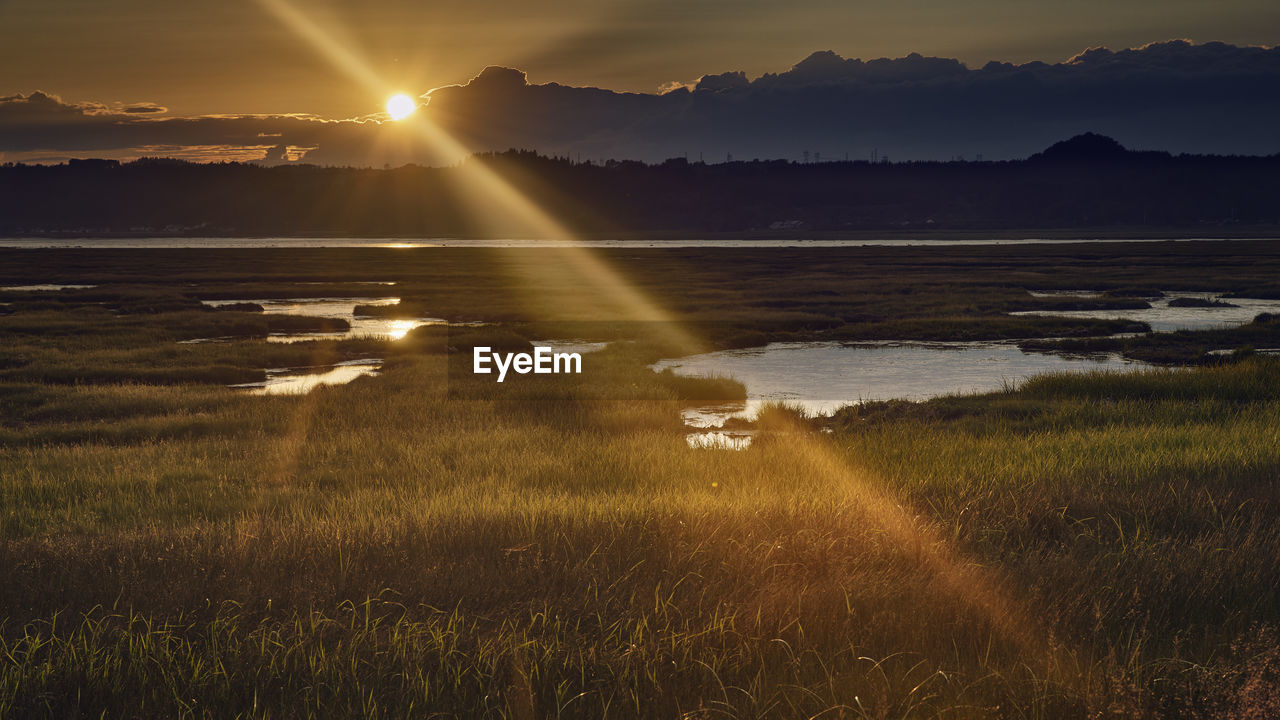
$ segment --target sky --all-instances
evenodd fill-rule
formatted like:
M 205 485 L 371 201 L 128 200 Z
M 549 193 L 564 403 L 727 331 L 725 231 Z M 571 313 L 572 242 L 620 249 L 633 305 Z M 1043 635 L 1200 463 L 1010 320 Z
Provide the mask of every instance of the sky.
M 521 0 L 0 0 L 0 161 L 53 162 L 70 157 L 132 157 L 161 154 L 189 159 L 370 165 L 455 162 L 379 116 L 390 91 L 422 98 L 427 117 L 459 138 L 462 151 L 527 147 L 550 153 L 657 160 L 676 155 L 798 158 L 811 151 L 830 158 L 874 152 L 905 159 L 945 159 L 957 155 L 1018 158 L 1077 131 L 1107 131 L 1129 146 L 1189 152 L 1280 153 L 1280 138 L 1262 118 L 1276 110 L 1280 55 L 1259 50 L 1280 44 L 1280 4 L 1272 0 L 972 0 L 792 0 L 557 0 L 535 3 Z M 991 60 L 1009 64 L 1007 70 L 982 71 Z
M 362 56 L 390 83 L 412 94 L 467 80 L 488 65 L 520 68 L 533 80 L 650 93 L 671 82 L 690 83 L 704 74 L 741 70 L 752 76 L 783 70 L 817 50 L 832 50 L 846 57 L 900 57 L 912 52 L 954 58 L 979 67 L 990 60 L 1060 62 L 1092 46 L 1126 48 L 1176 38 L 1250 45 L 1280 43 L 1280 4 L 1272 0 L 791 0 L 549 0 L 294 0 L 294 5 Z M 237 113 L 309 113 L 341 119 L 377 111 L 383 100 L 347 78 L 335 77 L 331 67 L 256 0 L 0 0 L 0 94 L 46 91 L 75 102 L 128 103 L 151 101 L 180 114 Z

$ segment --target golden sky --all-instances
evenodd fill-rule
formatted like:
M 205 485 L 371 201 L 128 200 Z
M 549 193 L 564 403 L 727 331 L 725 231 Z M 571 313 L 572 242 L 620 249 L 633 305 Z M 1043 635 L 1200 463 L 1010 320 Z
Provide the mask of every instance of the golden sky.
M 784 70 L 815 50 L 831 49 L 847 57 L 899 57 L 911 52 L 957 58 L 975 67 L 989 60 L 1058 62 L 1090 46 L 1130 47 L 1176 37 L 1273 46 L 1280 40 L 1280 4 L 1272 0 L 1082 0 L 1045 2 L 1041 0 L 899 0 L 894 2 L 846 0 L 644 0 L 439 0 L 296 0 L 295 5 L 371 63 L 381 76 L 412 94 L 467 80 L 488 64 L 519 67 L 534 81 L 650 92 L 670 83 L 695 81 L 702 74 L 744 69 L 751 76 Z M 127 103 L 154 102 L 177 114 L 306 112 L 328 117 L 354 117 L 378 111 L 384 101 L 335 69 L 254 0 L 0 0 L 0 94 L 45 90 L 77 102 Z

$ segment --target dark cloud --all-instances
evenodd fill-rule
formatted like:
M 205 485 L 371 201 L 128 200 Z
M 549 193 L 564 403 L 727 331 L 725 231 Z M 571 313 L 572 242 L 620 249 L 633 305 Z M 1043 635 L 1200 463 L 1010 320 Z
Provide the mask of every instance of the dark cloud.
M 751 83 L 744 71 L 732 71 L 714 75 L 705 75 L 698 80 L 694 89 L 714 92 L 748 87 Z
M 519 146 L 591 157 L 632 157 L 654 160 L 688 153 L 708 158 L 799 157 L 806 150 L 826 158 L 865 157 L 876 151 L 906 160 L 983 154 L 990 159 L 1025 156 L 1059 139 L 1087 131 L 1105 132 L 1133 147 L 1190 152 L 1269 154 L 1280 151 L 1280 49 L 1175 40 L 1119 51 L 1096 47 L 1061 63 L 990 63 L 974 70 L 956 60 L 911 54 L 900 59 L 846 59 L 831 51 L 816 52 L 783 73 L 769 73 L 752 80 L 739 71 L 705 75 L 692 87 L 655 95 L 607 92 L 596 89 L 508 82 L 498 92 L 487 71 L 469 85 L 444 88 L 431 94 L 433 115 L 478 148 Z
M 142 114 L 165 113 L 169 109 L 152 103 L 137 103 L 135 104 L 127 105 L 121 108 L 121 112 L 128 114 Z
M 0 96 L 0 159 L 7 161 L 47 162 L 72 157 L 105 157 L 123 159 L 150 156 L 164 156 L 199 161 L 256 161 L 270 163 L 305 161 L 332 165 L 434 164 L 457 159 L 439 155 L 417 135 L 393 123 L 382 123 L 374 118 L 333 121 L 306 115 L 231 115 L 180 117 L 154 117 L 166 111 L 153 103 L 135 103 L 116 109 L 96 103 L 71 103 L 44 92 Z
M 805 150 L 827 159 L 868 157 L 874 150 L 895 159 L 935 159 L 982 154 L 989 159 L 1024 157 L 1060 139 L 1088 131 L 1103 133 L 1133 148 L 1208 153 L 1272 154 L 1280 150 L 1280 49 L 1175 40 L 1127 50 L 1089 49 L 1059 64 L 994 62 L 973 69 L 955 60 L 911 54 L 897 59 L 847 59 L 829 51 L 814 53 L 788 70 L 751 79 L 740 70 L 706 75 L 695 84 L 659 94 L 614 92 L 597 88 L 531 83 L 522 70 L 489 66 L 466 84 L 443 87 L 428 93 L 421 113 L 474 150 L 529 148 L 553 154 L 658 160 L 683 154 L 710 159 L 799 158 Z M 308 115 L 241 115 L 172 117 L 150 102 L 114 108 L 95 103 L 70 103 L 44 92 L 0 97 L 0 152 L 6 160 L 79 156 L 132 157 L 159 152 L 197 159 L 248 159 L 272 163 L 301 161 L 335 165 L 440 164 L 458 160 L 437 153 L 412 123 L 382 123 L 375 117 L 331 121 Z

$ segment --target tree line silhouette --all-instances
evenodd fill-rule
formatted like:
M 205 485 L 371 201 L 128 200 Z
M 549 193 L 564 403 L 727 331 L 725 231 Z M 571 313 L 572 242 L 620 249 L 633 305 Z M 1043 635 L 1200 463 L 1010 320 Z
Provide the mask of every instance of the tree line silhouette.
M 977 162 L 796 162 L 780 160 L 707 164 L 679 158 L 656 164 L 627 161 L 584 163 L 517 150 L 474 155 L 464 163 L 480 163 L 504 178 L 575 231 L 593 233 L 811 233 L 867 231 L 956 231 L 1114 228 L 1203 230 L 1280 227 L 1280 156 L 1177 155 L 1127 150 L 1109 138 L 1087 133 L 1059 143 L 1025 160 Z M 520 232 L 486 185 L 464 167 L 341 168 L 307 165 L 197 164 L 165 159 L 132 161 L 78 160 L 51 166 L 14 164 L 0 165 L 0 234 L 11 236 L 51 234 L 158 235 L 243 235 L 466 236 Z

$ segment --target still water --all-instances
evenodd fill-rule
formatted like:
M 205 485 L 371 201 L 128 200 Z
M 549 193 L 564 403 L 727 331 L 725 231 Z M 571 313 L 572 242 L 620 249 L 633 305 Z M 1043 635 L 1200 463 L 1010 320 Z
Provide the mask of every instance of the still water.
M 322 385 L 340 385 L 348 383 L 362 376 L 377 376 L 383 360 L 374 358 L 368 359 L 354 360 L 316 368 L 280 368 L 267 370 L 267 378 L 264 382 L 233 385 L 229 387 L 249 390 L 249 394 L 262 395 L 303 395 Z
M 651 367 L 657 371 L 669 368 L 684 376 L 729 376 L 746 385 L 747 402 L 687 408 L 682 417 L 687 425 L 698 428 L 718 428 L 729 418 L 752 419 L 763 404 L 777 401 L 800 407 L 812 415 L 827 414 L 844 405 L 866 401 L 896 399 L 923 400 L 943 395 L 994 391 L 1037 374 L 1055 372 L 1115 371 L 1144 365 L 1112 355 L 1070 356 L 1024 352 L 1011 342 L 932 342 L 823 343 L 773 343 L 763 347 L 722 351 L 660 361 Z M 721 431 L 689 438 L 694 447 L 743 445 L 741 436 Z
M 531 344 L 536 347 L 547 347 L 556 353 L 573 353 L 584 354 L 599 351 L 608 346 L 610 342 L 601 342 L 578 339 L 565 339 L 563 340 L 530 340 Z
M 1090 319 L 1127 319 L 1148 323 L 1153 331 L 1162 332 L 1190 330 L 1218 329 L 1238 326 L 1249 323 L 1257 315 L 1265 312 L 1280 313 L 1280 300 L 1241 298 L 1223 298 L 1217 293 L 1200 293 L 1176 291 L 1167 293 L 1164 297 L 1149 300 L 1152 307 L 1143 309 L 1111 310 L 1030 311 L 1009 313 L 1013 315 L 1038 315 Z M 1178 298 L 1188 298 L 1229 303 L 1237 307 L 1170 307 L 1169 302 Z M 1085 298 L 1099 296 L 1099 291 L 1066 291 L 1059 293 L 1031 293 L 1042 297 L 1065 296 Z
M 303 237 L 251 238 L 224 237 L 208 238 L 186 237 L 156 238 L 0 238 L 0 248 L 92 249 L 101 248 L 118 249 L 313 248 L 368 247 L 380 248 L 493 247 L 696 248 L 744 248 L 904 246 L 1041 245 L 1080 243 L 1231 241 L 1223 238 L 1153 239 L 1045 239 L 1041 238 L 957 239 L 886 238 L 880 239 L 763 239 L 753 240 L 731 239 L 539 239 L 517 238 L 485 239 L 445 238 L 307 238 Z
M 418 326 L 448 323 L 441 318 L 398 319 L 355 315 L 355 309 L 357 305 L 378 306 L 397 305 L 401 299 L 392 297 L 327 297 L 318 298 L 261 299 L 205 301 L 206 306 L 217 307 L 238 303 L 249 302 L 261 305 L 265 314 L 308 316 L 345 319 L 350 325 L 350 329 L 344 332 L 275 334 L 268 337 L 268 341 L 287 343 L 323 339 L 342 339 L 354 337 L 371 337 L 393 340 L 399 339 Z
M 49 292 L 70 289 L 88 289 L 97 287 L 97 285 L 85 284 L 33 284 L 29 285 L 22 285 L 6 286 L 0 287 L 0 291 L 29 292 Z

